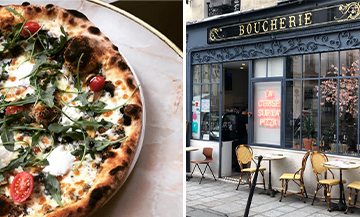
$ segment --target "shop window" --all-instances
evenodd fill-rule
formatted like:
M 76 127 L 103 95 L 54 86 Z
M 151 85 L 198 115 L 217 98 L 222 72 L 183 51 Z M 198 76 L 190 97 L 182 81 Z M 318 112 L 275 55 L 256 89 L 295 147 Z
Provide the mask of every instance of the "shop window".
M 272 58 L 268 59 L 268 77 L 276 77 L 283 76 L 283 67 L 284 59 L 283 57 L 279 57 L 277 58 Z
M 302 112 L 301 105 L 301 81 L 286 81 L 286 104 L 285 115 L 286 113 L 285 120 L 285 148 L 293 148 L 300 149 L 301 139 L 300 141 L 301 116 Z
M 303 78 L 318 78 L 319 74 L 319 54 L 309 54 L 303 56 Z
M 253 84 L 254 92 L 254 111 L 253 138 L 253 142 L 259 144 L 267 144 L 276 145 L 280 146 L 281 120 L 280 122 L 281 112 L 281 81 L 277 82 L 257 82 Z
M 267 68 L 266 63 L 267 65 L 267 59 L 258 59 L 260 60 L 255 60 L 254 63 L 254 75 L 253 77 L 255 78 L 266 77 L 266 72 Z
M 286 84 L 285 148 L 296 148 L 320 150 L 330 153 L 338 154 L 354 155 L 358 155 L 358 112 L 359 54 L 359 50 L 349 50 L 345 51 L 337 51 L 318 54 L 309 54 L 301 56 L 295 56 L 287 57 L 286 70 L 287 79 Z
M 286 77 L 289 79 L 296 79 L 301 78 L 302 64 L 302 56 L 298 55 L 296 56 L 292 56 L 286 57 Z
M 213 64 L 209 65 L 197 65 L 193 66 L 192 104 L 192 118 L 191 123 L 192 139 L 211 140 L 219 140 L 219 112 L 220 90 L 220 76 L 222 75 L 219 64 Z

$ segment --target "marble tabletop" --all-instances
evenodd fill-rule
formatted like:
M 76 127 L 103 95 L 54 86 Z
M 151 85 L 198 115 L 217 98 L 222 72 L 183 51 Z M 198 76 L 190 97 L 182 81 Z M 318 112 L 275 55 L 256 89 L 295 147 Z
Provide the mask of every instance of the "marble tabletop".
M 141 152 L 135 166 L 126 182 L 110 201 L 92 216 L 96 217 L 125 216 L 183 216 L 183 105 L 183 72 L 182 68 L 183 60 L 181 56 L 170 47 L 168 43 L 141 25 L 111 9 L 83 0 L 28 0 L 32 4 L 46 4 L 51 3 L 65 8 L 78 10 L 85 14 L 114 44 L 118 46 L 119 50 L 133 68 L 141 85 L 146 107 L 146 122 L 144 139 Z M 2 0 L 0 5 L 15 4 L 20 4 L 24 1 L 14 0 Z

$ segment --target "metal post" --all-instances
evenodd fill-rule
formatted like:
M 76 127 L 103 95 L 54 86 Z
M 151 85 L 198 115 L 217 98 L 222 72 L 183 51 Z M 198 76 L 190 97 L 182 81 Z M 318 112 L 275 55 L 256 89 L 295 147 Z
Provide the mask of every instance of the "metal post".
M 248 217 L 249 212 L 251 203 L 252 201 L 252 199 L 256 185 L 258 174 L 260 166 L 261 160 L 264 158 L 260 155 L 258 158 L 258 161 L 256 169 L 254 176 L 252 180 L 253 180 L 251 188 L 248 199 L 247 204 L 244 215 L 244 217 Z

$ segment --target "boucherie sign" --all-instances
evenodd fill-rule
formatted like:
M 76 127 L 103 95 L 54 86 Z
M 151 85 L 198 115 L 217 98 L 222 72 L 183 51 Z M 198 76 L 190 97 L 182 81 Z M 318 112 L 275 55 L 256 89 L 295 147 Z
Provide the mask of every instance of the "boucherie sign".
M 208 28 L 208 43 L 212 43 L 224 41 L 240 39 L 244 37 L 289 30 L 292 29 L 302 28 L 310 26 L 324 25 L 336 22 L 342 22 L 360 19 L 360 2 L 352 2 L 349 3 L 311 10 L 303 12 L 295 13 L 286 15 L 263 19 L 223 26 Z
M 267 127 L 279 127 L 280 125 L 281 102 L 278 96 L 275 96 L 275 94 L 274 90 L 265 90 L 264 93 L 264 98 L 260 99 L 258 102 L 258 112 L 259 122 L 260 126 Z

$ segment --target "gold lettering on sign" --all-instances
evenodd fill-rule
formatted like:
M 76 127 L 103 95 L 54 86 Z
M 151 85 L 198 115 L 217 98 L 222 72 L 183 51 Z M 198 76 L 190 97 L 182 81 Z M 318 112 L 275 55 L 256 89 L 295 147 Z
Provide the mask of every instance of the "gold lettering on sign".
M 299 26 L 302 26 L 302 14 L 299 14 Z
M 251 35 L 252 27 L 251 23 L 248 23 L 247 28 L 247 32 L 249 35 L 250 33 Z
M 240 25 L 240 35 L 243 35 L 244 33 L 244 26 L 242 25 Z
M 259 33 L 260 31 L 260 21 L 256 23 L 254 23 L 254 29 L 255 33 Z M 259 27 L 258 26 L 258 31 L 257 28 L 257 23 Z
M 280 21 L 280 29 L 285 29 L 286 27 L 285 22 L 286 18 L 284 17 L 283 17 L 279 19 Z
M 294 27 L 292 26 L 296 27 L 295 18 L 296 20 L 295 16 L 289 16 L 289 27 Z
M 309 13 L 305 13 L 305 19 L 304 17 L 305 22 L 305 26 L 306 25 L 312 24 L 311 18 L 312 14 L 310 11 Z
M 271 19 L 271 30 L 277 30 L 277 25 L 276 27 L 277 23 L 277 19 L 273 19 L 272 21 Z
M 265 30 L 265 22 L 267 26 L 268 25 L 268 21 L 265 20 L 262 25 L 262 28 L 264 32 L 267 32 L 268 30 L 268 26 Z

